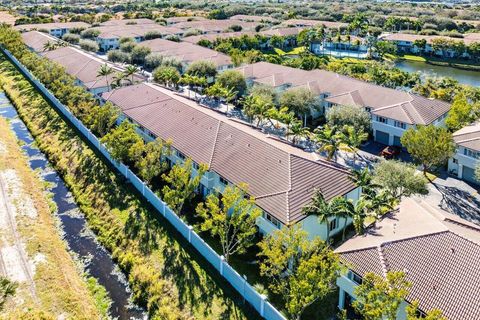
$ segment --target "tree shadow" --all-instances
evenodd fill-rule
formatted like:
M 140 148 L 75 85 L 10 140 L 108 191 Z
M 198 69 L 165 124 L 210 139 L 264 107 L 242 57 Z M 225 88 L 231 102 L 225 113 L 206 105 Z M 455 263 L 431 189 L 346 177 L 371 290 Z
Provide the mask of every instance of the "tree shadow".
M 439 206 L 442 209 L 452 213 L 460 217 L 476 224 L 480 224 L 480 201 L 468 192 L 460 189 L 456 187 L 452 187 L 443 185 L 433 182 L 433 186 L 441 193 L 442 197 Z

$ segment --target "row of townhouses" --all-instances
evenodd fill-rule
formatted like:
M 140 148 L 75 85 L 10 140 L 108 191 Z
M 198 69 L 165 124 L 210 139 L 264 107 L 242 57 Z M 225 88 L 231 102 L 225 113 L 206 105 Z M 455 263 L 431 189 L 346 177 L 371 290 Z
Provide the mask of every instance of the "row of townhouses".
M 446 117 L 450 108 L 450 104 L 436 99 L 429 99 L 415 94 L 376 85 L 324 70 L 313 70 L 309 71 L 263 62 L 243 66 L 237 69 L 244 74 L 249 86 L 256 84 L 266 85 L 274 87 L 279 93 L 292 88 L 307 88 L 319 98 L 320 110 L 311 110 L 310 118 L 315 118 L 323 114 L 331 107 L 335 105 L 348 105 L 362 108 L 371 113 L 374 140 L 383 144 L 401 146 L 400 138 L 407 129 L 421 125 L 430 125 L 443 126 Z
M 318 236 L 325 240 L 328 231 L 332 236 L 342 231 L 343 221 L 334 216 L 326 223 L 319 223 L 316 217 L 303 215 L 302 208 L 308 204 L 315 189 L 319 188 L 328 200 L 336 196 L 343 196 L 354 201 L 360 197 L 361 189 L 354 185 L 346 168 L 278 140 L 244 123 L 204 107 L 167 89 L 145 82 L 141 75 L 135 75 L 135 83 L 112 90 L 96 73 L 104 61 L 77 48 L 65 47 L 43 53 L 43 44 L 53 38 L 38 32 L 29 32 L 22 35 L 25 42 L 33 50 L 65 67 L 67 72 L 77 78 L 78 84 L 97 95 L 102 102 L 108 101 L 119 107 L 122 114 L 119 121 L 130 121 L 136 124 L 138 131 L 146 141 L 158 138 L 173 141 L 171 155 L 166 159 L 170 164 L 181 163 L 188 157 L 192 159 L 195 171 L 199 164 L 207 164 L 210 170 L 202 177 L 199 192 L 204 196 L 215 190 L 222 192 L 226 186 L 247 183 L 250 193 L 263 213 L 257 223 L 260 232 L 266 234 L 283 227 L 296 224 L 308 232 L 310 237 Z M 480 227 L 454 216 L 443 214 L 426 207 L 413 198 L 403 201 L 398 211 L 389 214 L 367 230 L 366 235 L 353 237 L 336 249 L 349 272 L 338 278 L 339 308 L 345 308 L 353 315 L 350 304 L 355 298 L 354 289 L 367 271 L 383 275 L 390 270 L 403 270 L 413 285 L 409 295 L 401 307 L 397 319 L 406 319 L 405 307 L 414 301 L 420 301 L 419 310 L 423 315 L 433 308 L 440 308 L 450 320 L 480 319 L 480 308 L 475 295 L 480 286 L 477 266 L 480 253 Z M 432 124 L 441 125 L 450 105 L 443 102 L 377 86 L 329 72 L 319 70 L 305 71 L 261 62 L 239 68 L 248 80 L 248 85 L 261 84 L 271 85 L 280 92 L 293 87 L 307 87 L 321 99 L 323 110 L 312 112 L 312 117 L 334 105 L 355 105 L 371 112 L 375 140 L 387 144 L 396 144 L 406 128 L 420 124 Z M 474 141 L 480 137 L 480 127 L 462 129 L 454 135 L 457 144 L 466 150 L 479 150 Z M 466 174 L 466 166 L 457 158 L 458 171 Z
M 384 34 L 379 37 L 380 40 L 391 42 L 395 44 L 399 52 L 418 54 L 434 54 L 438 56 L 449 58 L 460 57 L 468 58 L 470 55 L 468 51 L 457 52 L 454 48 L 436 48 L 432 45 L 434 41 L 443 40 L 453 42 L 461 42 L 466 46 L 471 44 L 480 42 L 480 33 L 472 33 L 466 34 L 461 38 L 457 38 L 442 36 L 431 36 L 414 34 L 398 33 L 394 33 L 392 34 Z M 422 47 L 419 45 L 420 41 L 424 41 L 426 45 Z

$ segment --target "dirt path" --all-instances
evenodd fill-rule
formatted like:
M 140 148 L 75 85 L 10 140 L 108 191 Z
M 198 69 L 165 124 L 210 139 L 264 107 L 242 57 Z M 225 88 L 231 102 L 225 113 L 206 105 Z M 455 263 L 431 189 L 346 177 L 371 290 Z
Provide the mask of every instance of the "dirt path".
M 6 172 L 0 172 L 0 226 L 1 234 L 0 261 L 1 271 L 4 276 L 14 281 L 21 283 L 25 283 L 28 287 L 32 297 L 36 301 L 38 301 L 35 288 L 35 284 L 33 278 L 33 273 L 27 255 L 24 248 L 24 244 L 17 230 L 16 211 L 15 206 L 19 204 L 9 194 L 9 192 L 20 192 L 20 190 L 7 190 L 7 184 L 5 180 L 5 176 Z

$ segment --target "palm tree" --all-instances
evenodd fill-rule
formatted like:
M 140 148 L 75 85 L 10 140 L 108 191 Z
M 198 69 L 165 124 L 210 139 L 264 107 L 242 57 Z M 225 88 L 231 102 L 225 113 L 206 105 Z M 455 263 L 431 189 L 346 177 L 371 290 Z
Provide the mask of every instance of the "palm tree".
M 237 96 L 238 92 L 233 89 L 235 88 L 231 87 L 224 88 L 222 96 L 226 101 L 227 109 L 227 114 L 228 112 L 229 103 L 233 101 Z
M 139 68 L 137 66 L 133 65 L 127 65 L 127 66 L 124 71 L 125 78 L 132 77 L 129 79 L 132 85 L 134 82 L 134 76 L 139 70 Z
M 362 195 L 355 203 L 350 199 L 342 198 L 337 205 L 338 214 L 344 217 L 343 239 L 345 238 L 345 234 L 346 224 L 348 217 L 352 218 L 355 230 L 357 234 L 363 234 L 364 230 L 364 221 L 367 215 L 371 208 L 371 202 L 364 197 Z
M 43 51 L 51 51 L 56 49 L 57 47 L 56 48 L 56 43 L 51 41 L 47 41 L 47 42 L 43 44 Z
M 112 86 L 119 87 L 122 85 L 122 81 L 124 80 L 126 76 L 125 73 L 121 72 L 117 72 L 113 77 Z
M 350 126 L 346 126 L 343 128 L 343 132 L 340 136 L 340 137 L 342 141 L 353 154 L 353 164 L 355 167 L 356 161 L 356 156 L 358 152 L 360 146 L 363 142 L 367 140 L 368 136 L 368 134 L 362 131 L 357 131 L 354 127 Z
M 97 77 L 105 77 L 105 79 L 107 86 L 108 90 L 110 88 L 109 84 L 108 77 L 114 73 L 114 69 L 105 63 L 106 64 L 103 64 L 97 72 Z
M 353 170 L 350 179 L 354 182 L 356 186 L 362 188 L 362 193 L 368 197 L 369 199 L 375 196 L 376 195 L 376 191 L 375 190 L 381 187 L 381 186 L 373 182 L 373 176 L 369 169 L 365 168 L 361 170 Z
M 338 151 L 347 149 L 345 143 L 340 139 L 340 135 L 337 133 L 335 127 L 326 126 L 324 127 L 315 129 L 313 138 L 316 143 L 319 144 L 318 152 L 327 152 L 327 159 L 330 160 L 334 157 L 335 163 L 337 160 L 337 153 Z
M 398 200 L 394 197 L 392 195 L 389 191 L 385 190 L 383 190 L 370 199 L 370 207 L 372 211 L 375 215 L 375 219 L 377 219 L 381 217 L 381 216 L 394 209 L 397 204 Z
M 306 127 L 303 126 L 301 121 L 296 120 L 291 124 L 290 131 L 293 136 L 292 142 L 295 146 L 296 143 L 296 139 L 298 138 L 307 137 L 310 135 L 310 130 Z
M 329 244 L 330 237 L 329 233 L 330 231 L 329 220 L 330 218 L 336 216 L 337 210 L 334 202 L 328 202 L 324 197 L 320 189 L 315 189 L 310 204 L 302 208 L 302 213 L 308 216 L 313 215 L 317 216 L 318 220 L 320 224 L 325 224 L 327 232 L 326 233 L 326 243 Z

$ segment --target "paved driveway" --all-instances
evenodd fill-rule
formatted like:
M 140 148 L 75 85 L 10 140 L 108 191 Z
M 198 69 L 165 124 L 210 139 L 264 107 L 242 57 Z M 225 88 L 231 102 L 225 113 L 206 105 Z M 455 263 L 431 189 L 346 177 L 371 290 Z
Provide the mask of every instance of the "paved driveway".
M 431 206 L 440 208 L 467 220 L 480 225 L 480 196 L 478 193 L 478 187 L 476 187 L 456 178 L 445 175 L 436 179 L 429 185 L 430 193 L 423 199 L 431 205 Z

